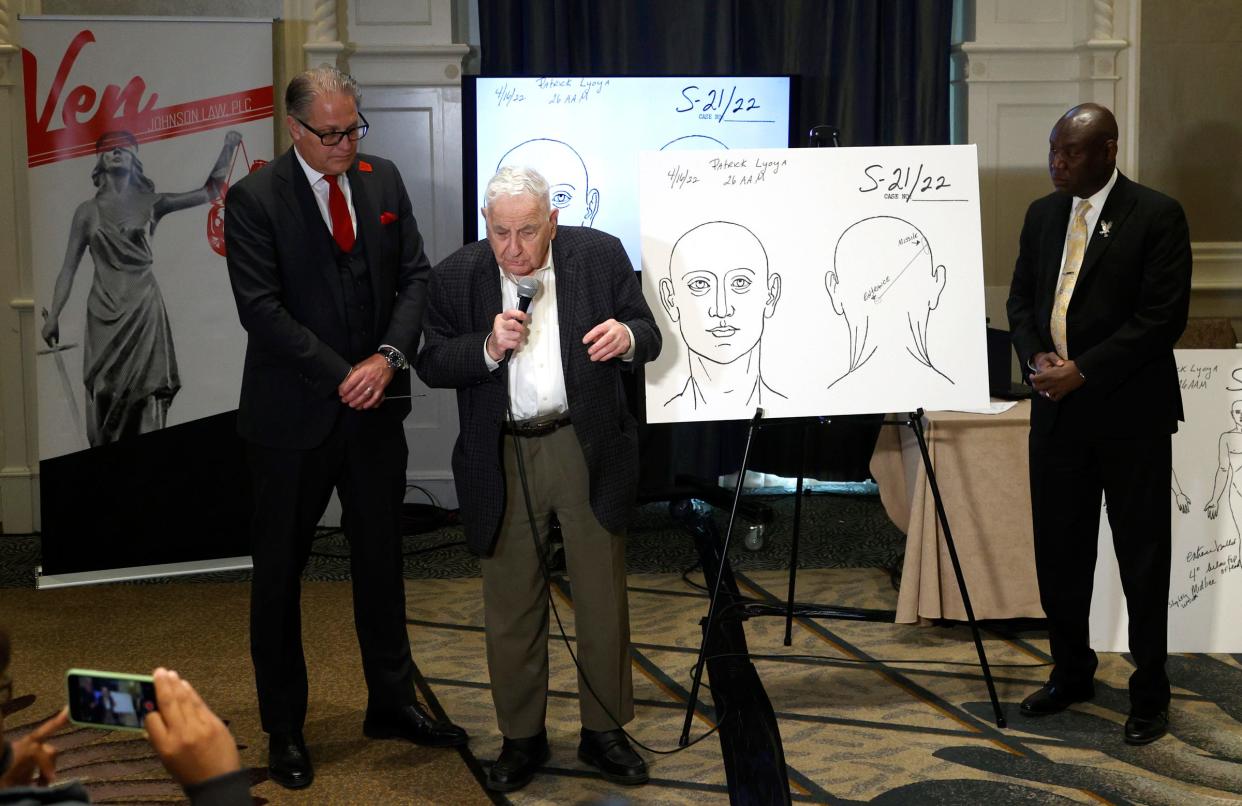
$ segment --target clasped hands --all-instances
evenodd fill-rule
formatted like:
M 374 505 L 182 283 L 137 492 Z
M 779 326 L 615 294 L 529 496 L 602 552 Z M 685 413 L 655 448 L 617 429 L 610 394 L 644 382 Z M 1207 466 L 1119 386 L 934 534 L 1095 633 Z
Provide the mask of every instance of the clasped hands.
M 496 362 L 502 361 L 507 353 L 520 347 L 528 338 L 530 314 L 512 308 L 495 316 L 492 330 L 486 344 L 487 354 Z M 588 346 L 588 356 L 592 362 L 606 361 L 626 354 L 631 346 L 629 331 L 623 324 L 614 319 L 609 319 L 592 328 L 583 336 L 582 343 Z
M 1074 360 L 1062 359 L 1056 352 L 1040 352 L 1031 359 L 1035 371 L 1028 375 L 1031 385 L 1040 396 L 1055 402 L 1061 400 L 1067 395 L 1084 385 L 1085 381 Z
M 394 376 L 394 372 L 383 355 L 375 354 L 354 365 L 338 387 L 338 394 L 342 403 L 356 410 L 367 410 L 377 408 L 385 399 L 384 391 Z

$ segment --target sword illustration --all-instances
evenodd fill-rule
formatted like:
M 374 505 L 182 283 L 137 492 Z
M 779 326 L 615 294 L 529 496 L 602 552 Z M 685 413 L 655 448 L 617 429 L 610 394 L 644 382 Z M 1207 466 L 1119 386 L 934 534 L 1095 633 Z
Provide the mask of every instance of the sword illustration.
M 73 424 L 81 445 L 85 448 L 89 447 L 81 413 L 78 407 L 72 384 L 62 353 L 77 346 L 76 344 L 58 344 L 37 351 L 38 355 L 52 355 L 54 359 L 65 396 L 67 400 Z M 48 318 L 48 312 L 45 307 L 41 313 L 45 322 Z

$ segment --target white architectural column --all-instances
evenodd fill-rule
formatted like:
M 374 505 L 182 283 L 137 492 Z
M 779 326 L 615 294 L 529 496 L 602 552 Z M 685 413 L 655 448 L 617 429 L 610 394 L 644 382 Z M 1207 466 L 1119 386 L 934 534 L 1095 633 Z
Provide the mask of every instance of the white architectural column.
M 340 55 L 345 48 L 338 35 L 338 3 L 334 0 L 311 0 L 309 11 L 310 26 L 308 32 L 308 38 L 304 46 L 304 67 L 308 69 L 325 63 L 337 65 Z
M 38 458 L 34 366 L 36 328 L 33 319 L 33 286 L 29 263 L 30 250 L 28 213 L 25 202 L 27 188 L 25 122 L 18 15 L 39 13 L 38 0 L 0 0 L 0 154 L 6 157 L 0 161 L 0 302 L 0 416 L 0 520 L 6 533 L 28 532 L 37 528 L 37 476 Z
M 987 311 L 994 324 L 1006 323 L 1004 306 L 1025 210 L 1032 200 L 1052 190 L 1047 169 L 1048 136 L 1058 116 L 1075 104 L 1091 101 L 1113 109 L 1121 129 L 1119 164 L 1123 172 L 1134 177 L 1137 136 L 1134 83 L 1137 79 L 1137 43 L 1138 0 L 959 0 L 955 12 L 955 43 L 952 50 L 951 99 L 955 141 L 979 146 L 980 191 Z

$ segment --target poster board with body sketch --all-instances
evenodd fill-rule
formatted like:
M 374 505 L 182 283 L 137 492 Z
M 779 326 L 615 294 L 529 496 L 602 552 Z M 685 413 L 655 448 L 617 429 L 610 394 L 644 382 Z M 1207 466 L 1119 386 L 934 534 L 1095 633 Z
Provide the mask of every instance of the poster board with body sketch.
M 1172 523 L 1172 565 L 1170 573 L 1168 647 L 1170 652 L 1242 653 L 1242 634 L 1235 619 L 1242 610 L 1242 350 L 1177 350 L 1176 355 L 1185 418 L 1172 440 L 1173 464 L 1168 498 Z M 1103 502 L 1090 621 L 1091 644 L 1097 651 L 1128 651 L 1128 622 L 1107 512 Z
M 972 145 L 644 153 L 640 169 L 643 290 L 665 337 L 661 356 L 645 368 L 648 422 L 747 419 L 762 405 L 766 418 L 984 407 L 989 404 L 976 150 Z
M 559 224 L 598 228 L 620 238 L 635 268 L 639 268 L 638 163 L 640 151 L 786 147 L 790 141 L 790 77 L 544 77 L 532 78 L 467 78 L 464 85 L 467 173 L 464 184 L 467 194 L 466 222 L 477 222 L 477 237 L 483 237 L 486 225 L 480 213 L 487 181 L 503 164 L 537 169 L 548 180 Z

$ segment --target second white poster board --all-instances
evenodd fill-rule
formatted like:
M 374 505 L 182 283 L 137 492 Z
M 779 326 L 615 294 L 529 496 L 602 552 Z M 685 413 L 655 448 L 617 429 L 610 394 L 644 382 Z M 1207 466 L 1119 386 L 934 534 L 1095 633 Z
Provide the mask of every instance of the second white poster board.
M 918 147 L 741 150 L 643 154 L 640 169 L 643 290 L 665 337 L 662 354 L 646 370 L 647 420 L 652 423 L 750 418 L 761 405 L 767 418 L 983 407 L 988 404 L 983 286 L 976 149 L 972 146 L 922 146 Z

